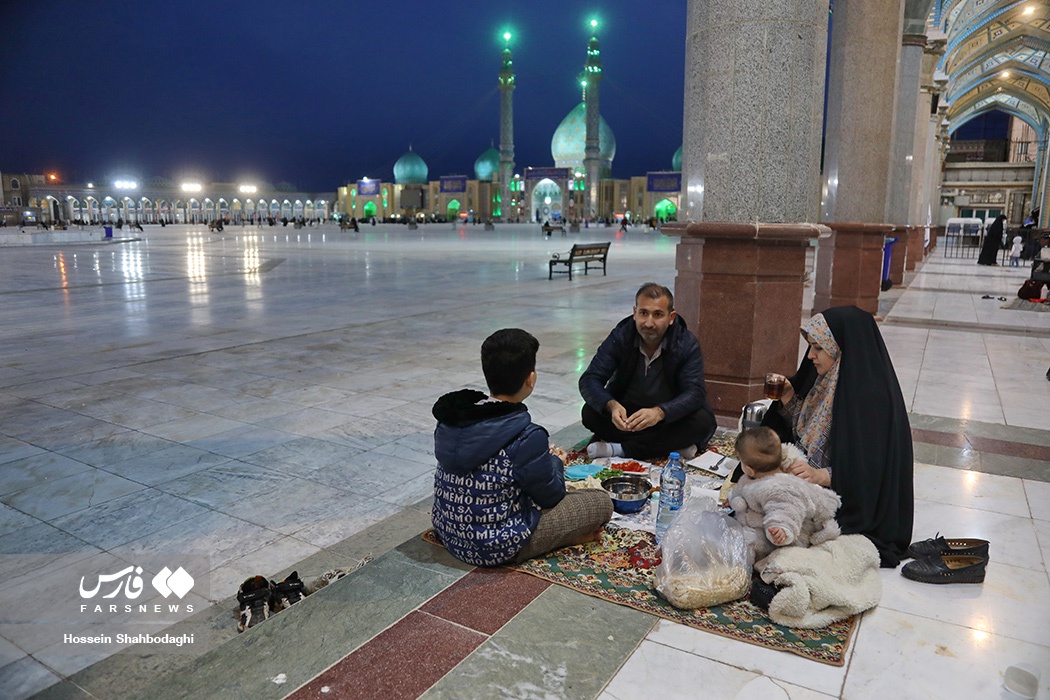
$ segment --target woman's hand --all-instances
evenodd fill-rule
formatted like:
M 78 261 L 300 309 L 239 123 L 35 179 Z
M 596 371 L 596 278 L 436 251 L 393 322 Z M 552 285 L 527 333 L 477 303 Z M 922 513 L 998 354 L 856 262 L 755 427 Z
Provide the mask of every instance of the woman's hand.
M 559 447 L 555 446 L 550 446 L 550 453 L 556 457 L 561 461 L 563 465 L 567 462 L 568 456 L 567 452 L 563 449 Z
M 792 385 L 789 380 L 785 378 L 782 393 L 780 400 L 782 404 L 786 404 L 795 396 L 795 391 Z
M 830 473 L 825 469 L 816 468 L 804 461 L 798 460 L 788 466 L 787 472 L 803 479 L 809 482 L 825 487 L 830 487 Z

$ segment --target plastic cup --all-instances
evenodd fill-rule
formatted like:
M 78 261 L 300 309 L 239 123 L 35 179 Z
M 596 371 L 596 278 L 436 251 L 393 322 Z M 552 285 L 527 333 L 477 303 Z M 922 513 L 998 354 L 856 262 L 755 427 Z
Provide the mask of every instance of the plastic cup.
M 1005 670 L 1003 684 L 1006 689 L 1012 693 L 1023 698 L 1034 699 L 1038 694 L 1040 679 L 1040 672 L 1033 665 L 1022 662 L 1009 667 Z
M 783 375 L 775 373 L 768 373 L 765 375 L 764 388 L 764 395 L 767 399 L 776 400 L 780 400 L 784 391 L 786 379 Z

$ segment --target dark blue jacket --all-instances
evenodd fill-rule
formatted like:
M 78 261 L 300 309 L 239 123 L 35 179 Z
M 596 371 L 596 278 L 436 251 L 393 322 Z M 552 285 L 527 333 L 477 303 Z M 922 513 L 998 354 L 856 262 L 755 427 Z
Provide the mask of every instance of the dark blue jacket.
M 637 330 L 633 316 L 628 316 L 617 325 L 599 347 L 589 366 L 579 379 L 579 389 L 584 400 L 595 411 L 605 414 L 607 403 L 613 399 L 622 400 L 640 357 Z M 688 330 L 683 319 L 679 315 L 668 328 L 664 338 L 663 365 L 666 378 L 675 396 L 670 400 L 659 405 L 665 415 L 665 422 L 674 422 L 705 408 L 711 410 L 706 397 L 703 360 L 699 342 L 693 333 Z
M 466 563 L 481 566 L 491 566 L 509 562 L 525 546 L 539 521 L 541 509 L 556 506 L 565 495 L 564 468 L 560 460 L 549 452 L 548 431 L 533 423 L 525 405 L 493 400 L 477 390 L 460 390 L 441 397 L 432 410 L 439 423 L 435 431 L 435 453 L 438 463 L 436 471 L 432 523 L 449 552 Z

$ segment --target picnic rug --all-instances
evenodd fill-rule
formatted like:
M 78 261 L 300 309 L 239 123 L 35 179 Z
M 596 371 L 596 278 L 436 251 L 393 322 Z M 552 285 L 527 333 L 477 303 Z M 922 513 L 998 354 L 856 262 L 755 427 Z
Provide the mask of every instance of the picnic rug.
M 857 624 L 856 616 L 820 629 L 797 629 L 777 625 L 745 598 L 717 606 L 692 610 L 678 610 L 660 597 L 653 588 L 654 572 L 660 558 L 652 532 L 607 526 L 599 542 L 560 549 L 545 557 L 506 567 L 535 576 L 582 593 L 721 636 L 780 651 L 787 651 L 811 660 L 835 666 L 843 666 L 846 651 Z M 440 541 L 433 530 L 423 533 L 423 539 L 440 547 Z
M 654 589 L 654 576 L 660 557 L 653 533 L 607 525 L 599 542 L 565 548 L 552 552 L 549 556 L 505 567 L 526 573 L 591 596 L 622 605 L 710 633 L 775 650 L 791 652 L 804 658 L 834 666 L 843 666 L 847 649 L 857 626 L 857 615 L 820 629 L 798 629 L 778 625 L 745 598 L 720 605 L 692 610 L 679 610 L 659 596 Z M 736 431 L 719 430 L 706 447 L 734 459 Z M 568 448 L 568 465 L 587 463 L 586 447 L 587 439 Z M 442 546 L 436 532 L 429 530 L 421 536 L 433 545 Z M 667 459 L 653 460 L 662 465 Z

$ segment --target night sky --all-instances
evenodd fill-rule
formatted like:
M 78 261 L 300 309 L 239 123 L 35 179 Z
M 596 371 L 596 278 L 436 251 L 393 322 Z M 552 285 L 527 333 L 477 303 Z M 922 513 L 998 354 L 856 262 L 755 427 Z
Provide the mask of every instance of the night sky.
M 505 27 L 514 33 L 516 168 L 553 165 L 549 146 L 554 129 L 582 97 L 576 77 L 585 63 L 589 18 L 597 16 L 604 68 L 600 111 L 618 139 L 612 175 L 623 178 L 669 168 L 682 133 L 686 0 L 578 2 L 551 0 L 488 2 L 483 0 L 287 1 L 196 0 L 146 1 L 21 0 L 3 3 L 5 34 L 0 46 L 0 88 L 5 124 L 0 130 L 0 169 L 9 172 L 57 172 L 65 182 L 163 177 L 175 180 L 290 182 L 304 191 L 328 191 L 363 176 L 392 180 L 392 165 L 410 145 L 428 163 L 430 180 L 446 174 L 473 174 L 474 160 L 499 138 L 498 74 Z

